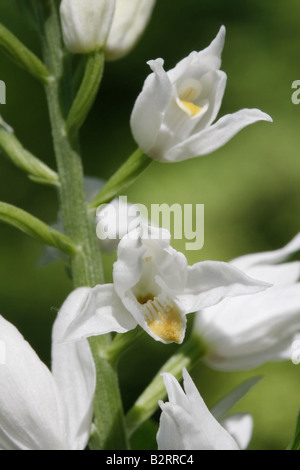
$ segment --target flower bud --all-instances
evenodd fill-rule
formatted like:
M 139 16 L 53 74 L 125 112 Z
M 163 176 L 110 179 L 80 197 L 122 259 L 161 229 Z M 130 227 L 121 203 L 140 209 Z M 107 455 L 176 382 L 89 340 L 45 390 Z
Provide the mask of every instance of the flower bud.
M 115 6 L 115 0 L 62 0 L 60 8 L 60 12 L 62 24 L 63 36 L 66 47 L 72 53 L 79 53 L 84 54 L 92 52 L 102 48 L 105 44 L 112 23 Z
M 116 7 L 112 25 L 105 48 L 106 56 L 108 60 L 115 60 L 123 57 L 133 48 L 141 36 L 149 20 L 156 1 L 157 0 L 116 0 Z

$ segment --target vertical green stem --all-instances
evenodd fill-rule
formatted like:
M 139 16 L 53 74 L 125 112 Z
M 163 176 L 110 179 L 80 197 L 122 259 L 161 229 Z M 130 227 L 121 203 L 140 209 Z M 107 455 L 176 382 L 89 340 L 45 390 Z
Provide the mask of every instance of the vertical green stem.
M 46 91 L 59 176 L 61 184 L 59 189 L 60 205 L 66 234 L 81 247 L 80 252 L 71 259 L 71 266 L 74 288 L 81 286 L 93 286 L 103 282 L 103 276 L 100 252 L 98 247 L 94 223 L 89 218 L 85 197 L 83 169 L 77 143 L 71 142 L 66 131 L 66 118 L 71 105 L 70 88 L 70 79 L 67 67 L 67 62 L 64 57 L 60 26 L 57 8 L 54 0 L 44 0 L 42 6 L 44 18 L 44 34 L 43 47 L 45 62 L 55 79 L 46 86 Z M 101 352 L 107 348 L 111 341 L 110 334 L 93 339 L 90 343 L 97 370 L 97 388 L 95 398 L 95 423 L 97 428 L 98 448 L 105 449 L 126 449 L 128 445 L 125 429 L 124 418 L 116 370 L 101 356 Z

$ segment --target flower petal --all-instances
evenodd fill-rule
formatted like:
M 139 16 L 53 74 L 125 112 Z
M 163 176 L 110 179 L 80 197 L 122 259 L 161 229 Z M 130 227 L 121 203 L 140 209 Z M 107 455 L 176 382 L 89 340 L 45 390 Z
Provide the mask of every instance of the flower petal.
M 88 342 L 86 339 L 77 342 L 63 343 L 55 343 L 56 327 L 54 323 L 53 335 L 52 358 L 52 373 L 65 402 L 68 413 L 68 444 L 70 450 L 84 450 L 89 440 L 93 413 L 93 402 L 96 383 L 96 371 L 93 359 Z
M 193 135 L 181 143 L 173 147 L 165 154 L 164 159 L 166 161 L 180 161 L 199 156 L 203 156 L 216 150 L 225 144 L 235 135 L 246 126 L 261 120 L 272 121 L 268 115 L 257 109 L 243 109 L 233 114 L 229 114 L 221 118 L 213 125 Z
M 130 122 L 133 136 L 141 149 L 147 154 L 154 145 L 158 135 L 159 130 L 162 124 L 165 110 L 173 95 L 173 87 L 166 72 L 163 67 L 164 62 L 161 58 L 148 62 L 153 72 L 147 77 L 142 91 L 136 101 L 132 113 Z
M 113 21 L 105 48 L 106 57 L 110 60 L 115 60 L 121 58 L 131 50 L 139 39 L 143 32 L 149 20 L 156 1 L 157 0 L 117 0 Z
M 221 63 L 221 56 L 223 49 L 225 40 L 226 30 L 222 25 L 215 39 L 211 43 L 208 47 L 199 52 L 193 52 L 187 57 L 180 61 L 172 70 L 168 71 L 168 74 L 171 81 L 173 83 L 184 77 L 187 71 L 191 77 L 190 71 L 195 72 L 195 68 L 197 71 L 197 76 L 202 75 L 212 70 L 220 69 Z
M 162 374 L 169 397 L 169 403 L 159 403 L 163 412 L 161 418 L 160 426 L 157 437 L 159 450 L 239 450 L 235 441 L 215 419 L 210 413 L 187 371 L 183 370 L 185 394 L 183 392 L 179 384 L 171 374 L 166 373 Z
M 300 250 L 300 233 L 298 233 L 289 243 L 282 248 L 275 250 L 266 252 L 256 253 L 239 257 L 232 260 L 231 263 L 237 267 L 242 270 L 246 270 L 252 267 L 265 264 L 271 264 L 271 265 L 279 263 L 283 261 L 293 254 Z
M 183 312 L 187 314 L 216 304 L 228 296 L 237 296 L 256 293 L 264 290 L 271 285 L 251 278 L 227 263 L 214 261 L 205 261 L 197 263 L 192 266 L 187 268 L 187 277 L 186 286 L 182 294 L 176 294 L 174 291 L 174 298 Z
M 98 285 L 93 288 L 79 288 L 72 292 L 63 304 L 56 323 L 55 342 L 77 341 L 90 336 L 95 336 L 108 333 L 113 331 L 123 333 L 135 328 L 137 324 L 128 311 L 124 308 L 117 295 L 112 284 Z
M 113 19 L 115 4 L 115 0 L 85 0 L 83 3 L 82 0 L 62 0 L 60 7 L 60 12 L 62 24 L 63 36 L 66 47 L 73 53 L 89 53 L 102 47 L 106 41 Z
M 260 365 L 269 360 L 278 360 L 287 358 L 283 354 L 292 343 L 295 336 L 300 330 L 300 283 L 289 286 L 272 287 L 266 292 L 244 298 L 226 299 L 219 305 L 199 312 L 196 316 L 194 328 L 202 338 L 210 351 L 204 361 L 212 367 L 222 370 L 238 370 L 249 369 Z
M 277 286 L 282 285 L 282 286 L 292 284 L 297 282 L 300 278 L 300 262 L 294 261 L 296 262 L 285 263 L 277 265 L 258 265 L 247 269 L 247 275 L 252 277 L 263 281 L 268 282 Z
M 253 419 L 251 415 L 246 413 L 236 413 L 223 420 L 221 424 L 229 433 L 235 440 L 241 450 L 245 450 L 248 446 L 250 442 L 252 436 L 253 428 Z
M 64 405 L 56 384 L 50 372 L 15 327 L 10 323 L 0 316 L 0 341 L 5 345 L 6 355 L 6 364 L 0 364 L 0 448 L 9 450 L 67 450 L 66 427 L 66 418 Z

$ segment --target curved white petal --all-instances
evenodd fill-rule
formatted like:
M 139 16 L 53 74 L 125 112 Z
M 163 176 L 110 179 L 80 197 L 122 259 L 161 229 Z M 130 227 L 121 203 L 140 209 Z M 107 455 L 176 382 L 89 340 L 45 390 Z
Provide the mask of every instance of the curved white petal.
M 297 282 L 300 278 L 300 262 L 293 262 L 285 263 L 277 265 L 256 265 L 247 269 L 247 274 L 252 277 L 263 281 L 268 282 L 277 286 L 282 285 L 282 286 L 292 284 Z
M 278 360 L 286 357 L 282 354 L 288 349 L 290 350 L 295 334 L 300 331 L 300 283 L 294 285 L 274 287 L 265 292 L 244 298 L 226 299 L 220 304 L 200 312 L 196 315 L 194 331 L 201 336 L 208 347 L 209 351 L 205 361 L 215 368 L 225 370 L 248 369 L 262 364 L 268 360 Z
M 162 411 L 161 422 L 157 437 L 159 450 L 238 450 L 238 446 L 234 440 L 220 424 L 214 418 L 207 408 L 204 402 L 187 371 L 184 368 L 183 372 L 185 393 L 184 394 L 179 384 L 171 374 L 166 373 L 162 374 L 169 397 L 169 402 L 160 404 Z
M 96 383 L 96 371 L 93 359 L 88 342 L 86 339 L 77 342 L 65 343 L 55 343 L 56 328 L 54 324 L 54 339 L 52 349 L 52 373 L 65 403 L 68 414 L 68 446 L 70 450 L 84 450 L 89 440 L 93 413 L 93 402 Z
M 239 269 L 246 270 L 252 267 L 265 264 L 269 264 L 272 265 L 283 261 L 293 254 L 300 250 L 300 233 L 298 233 L 289 243 L 282 248 L 276 250 L 265 252 L 257 253 L 246 255 L 234 259 L 230 262 L 239 268 Z
M 221 424 L 229 433 L 233 437 L 237 443 L 240 449 L 243 450 L 247 449 L 251 439 L 253 430 L 253 419 L 251 415 L 247 413 L 236 413 L 223 420 Z
M 228 296 L 237 296 L 256 293 L 264 290 L 271 285 L 251 278 L 236 268 L 224 262 L 210 261 L 198 262 L 192 266 L 187 268 L 187 277 L 186 286 L 182 294 L 177 294 L 175 298 L 182 311 L 186 313 L 191 313 L 196 311 L 216 304 Z
M 155 4 L 157 0 L 116 0 L 116 7 L 113 21 L 105 48 L 106 57 L 110 60 L 115 60 L 120 58 L 127 54 L 134 46 L 142 34 L 149 20 Z
M 67 421 L 63 402 L 55 382 L 50 372 L 15 327 L 0 316 L 0 339 L 6 350 L 6 364 L 0 364 L 0 449 L 21 450 L 63 450 L 68 448 L 66 425 Z
M 141 149 L 147 154 L 154 146 L 161 126 L 163 121 L 164 113 L 174 93 L 172 85 L 167 74 L 164 70 L 163 65 L 164 61 L 160 59 L 147 62 L 154 72 L 147 77 L 142 91 L 135 102 L 130 121 L 133 136 Z
M 89 53 L 102 47 L 106 40 L 112 23 L 115 6 L 115 0 L 62 0 L 60 7 L 60 13 L 61 17 L 64 42 L 69 51 L 73 53 Z
M 75 290 L 68 296 L 61 309 L 55 325 L 55 329 L 54 338 L 56 342 L 77 341 L 87 337 L 105 334 L 113 331 L 123 333 L 135 328 L 137 324 L 133 318 L 123 305 L 117 295 L 112 284 L 107 284 L 103 285 L 98 285 L 93 288 L 79 288 Z
M 180 161 L 199 156 L 203 156 L 216 150 L 225 144 L 240 131 L 245 127 L 258 121 L 262 120 L 271 122 L 272 120 L 268 115 L 257 109 L 243 109 L 233 114 L 229 114 L 221 118 L 213 125 L 193 135 L 183 142 L 169 149 L 167 153 L 164 156 L 164 161 Z
M 221 56 L 223 49 L 225 40 L 226 30 L 222 25 L 216 37 L 208 47 L 199 52 L 193 52 L 187 57 L 180 61 L 172 70 L 168 71 L 168 74 L 172 83 L 174 83 L 185 75 L 187 71 L 191 77 L 193 75 L 189 73 L 192 67 L 197 68 L 197 74 L 198 76 L 210 71 L 213 70 L 219 69 L 221 65 Z

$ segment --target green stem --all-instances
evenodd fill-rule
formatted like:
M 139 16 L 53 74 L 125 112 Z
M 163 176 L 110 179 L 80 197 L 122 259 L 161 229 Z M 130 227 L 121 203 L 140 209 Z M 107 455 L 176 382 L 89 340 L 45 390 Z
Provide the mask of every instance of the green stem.
M 103 282 L 103 276 L 100 252 L 93 221 L 89 219 L 85 197 L 83 169 L 77 145 L 70 142 L 66 129 L 66 117 L 70 108 L 69 96 L 66 90 L 70 89 L 69 75 L 65 70 L 66 62 L 62 53 L 63 49 L 59 18 L 54 0 L 45 0 L 41 6 L 46 15 L 44 25 L 44 56 L 46 65 L 55 79 L 46 87 L 46 91 L 59 176 L 61 184 L 59 188 L 61 211 L 67 236 L 81 246 L 81 252 L 72 258 L 71 265 L 74 287 L 85 286 L 93 286 Z M 90 341 L 91 348 L 95 361 L 97 373 L 97 387 L 95 395 L 95 422 L 99 439 L 98 448 L 105 449 L 126 449 L 128 445 L 125 429 L 124 417 L 116 372 L 106 360 L 101 356 L 101 352 L 107 348 L 111 341 L 110 335 L 104 335 Z
M 182 369 L 185 368 L 190 369 L 200 360 L 204 353 L 204 348 L 199 338 L 193 336 L 169 359 L 159 371 L 149 385 L 144 391 L 126 415 L 126 423 L 129 436 L 131 436 L 146 420 L 150 418 L 157 409 L 159 400 L 164 400 L 167 395 L 161 374 L 164 372 L 168 372 L 174 375 L 177 380 L 182 380 Z
M 153 161 L 138 148 L 126 161 L 117 171 L 107 182 L 89 205 L 90 208 L 94 208 L 102 204 L 109 202 L 116 196 L 132 184 Z

